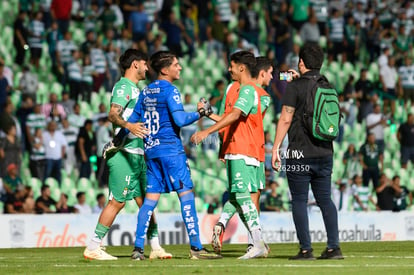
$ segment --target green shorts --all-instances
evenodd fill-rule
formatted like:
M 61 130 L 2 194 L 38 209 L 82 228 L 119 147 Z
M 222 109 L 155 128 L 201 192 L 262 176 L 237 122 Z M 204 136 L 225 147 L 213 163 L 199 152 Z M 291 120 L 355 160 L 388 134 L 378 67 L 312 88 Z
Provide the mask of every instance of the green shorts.
M 143 155 L 133 154 L 123 151 L 118 151 L 106 161 L 109 169 L 109 180 L 108 184 L 109 190 L 109 199 L 115 198 L 114 199 L 119 202 L 124 202 L 128 200 L 131 200 L 137 197 L 144 197 L 147 183 L 146 176 L 146 164 Z
M 229 184 L 229 193 L 234 193 L 257 192 L 257 187 L 254 187 L 256 180 L 257 182 L 258 167 L 250 165 L 246 165 L 245 161 L 242 159 L 237 160 L 227 160 L 226 163 L 227 172 Z M 253 190 L 256 188 L 256 191 Z
M 265 172 L 264 162 L 260 162 L 260 166 L 258 167 L 257 168 L 257 179 L 253 185 L 252 188 L 251 192 L 255 193 L 259 190 L 264 190 L 266 181 Z

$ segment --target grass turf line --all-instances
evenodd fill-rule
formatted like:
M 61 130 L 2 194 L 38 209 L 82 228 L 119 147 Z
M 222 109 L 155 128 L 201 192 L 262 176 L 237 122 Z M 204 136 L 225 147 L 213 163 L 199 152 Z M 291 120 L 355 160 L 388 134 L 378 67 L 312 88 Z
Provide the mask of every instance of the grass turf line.
M 346 274 L 376 274 L 380 272 L 384 274 L 414 274 L 414 242 L 408 241 L 404 242 L 372 242 L 342 243 L 341 248 L 346 260 L 289 261 L 288 257 L 297 253 L 298 249 L 297 244 L 270 244 L 271 252 L 267 259 L 255 259 L 244 261 L 236 259 L 245 253 L 246 245 L 236 245 L 224 244 L 222 255 L 225 257 L 220 260 L 188 260 L 189 245 L 173 245 L 165 246 L 166 250 L 172 253 L 174 258 L 169 260 L 159 260 L 133 261 L 129 258 L 133 247 L 125 246 L 107 247 L 107 252 L 120 258 L 115 261 L 95 261 L 85 260 L 82 254 L 84 247 L 66 248 L 33 248 L 11 249 L 0 249 L 0 274 L 112 274 L 190 274 L 296 274 L 300 273 L 307 274 L 323 274 L 327 273 Z M 324 244 L 317 242 L 314 246 L 314 255 L 318 256 L 324 248 Z M 146 247 L 145 256 L 149 256 L 150 248 Z

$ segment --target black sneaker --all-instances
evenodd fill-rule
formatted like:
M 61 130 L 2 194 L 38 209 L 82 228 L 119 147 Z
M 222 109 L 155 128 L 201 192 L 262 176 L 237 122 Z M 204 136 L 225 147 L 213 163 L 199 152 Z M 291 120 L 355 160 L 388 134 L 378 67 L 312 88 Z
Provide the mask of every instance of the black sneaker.
M 300 249 L 297 255 L 290 257 L 289 260 L 315 260 L 315 258 L 312 253 L 313 249 L 305 250 Z
M 326 248 L 322 253 L 317 259 L 344 259 L 343 255 L 342 254 L 341 250 L 338 246 L 338 248 L 330 249 Z

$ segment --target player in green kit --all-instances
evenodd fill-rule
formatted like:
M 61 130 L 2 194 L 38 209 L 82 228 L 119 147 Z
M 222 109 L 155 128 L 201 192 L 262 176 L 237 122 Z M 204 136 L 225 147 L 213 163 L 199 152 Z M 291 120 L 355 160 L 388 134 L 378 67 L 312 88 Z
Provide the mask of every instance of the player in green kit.
M 122 128 L 126 128 L 132 132 L 138 133 L 137 137 L 131 134 L 127 135 L 121 150 L 106 154 L 105 156 L 109 170 L 109 202 L 102 211 L 96 227 L 94 236 L 84 250 L 84 257 L 88 259 L 105 260 L 116 260 L 117 258 L 112 256 L 102 249 L 101 244 L 102 240 L 109 230 L 114 220 L 119 212 L 125 205 L 125 201 L 134 199 L 139 207 L 141 207 L 145 196 L 146 182 L 146 165 L 144 159 L 143 141 L 142 139 L 148 132 L 143 123 L 128 123 L 127 120 L 132 113 L 139 94 L 138 82 L 145 79 L 145 75 L 148 70 L 147 61 L 148 57 L 143 53 L 134 49 L 129 49 L 120 57 L 119 61 L 124 75 L 115 85 L 112 90 L 111 105 L 108 117 L 112 123 L 115 130 L 115 134 Z M 147 234 L 152 250 L 150 255 L 150 259 L 162 258 L 162 259 L 171 258 L 171 254 L 167 252 L 159 245 L 157 225 L 153 214 L 151 219 Z

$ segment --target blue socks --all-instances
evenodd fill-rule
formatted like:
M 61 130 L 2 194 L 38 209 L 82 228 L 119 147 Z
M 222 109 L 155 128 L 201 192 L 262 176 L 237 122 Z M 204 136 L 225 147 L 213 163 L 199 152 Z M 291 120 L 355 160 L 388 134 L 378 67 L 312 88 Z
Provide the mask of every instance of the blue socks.
M 180 199 L 181 207 L 182 217 L 186 227 L 187 231 L 189 237 L 190 245 L 198 249 L 202 249 L 203 247 L 200 241 L 199 234 L 199 228 L 197 215 L 195 205 L 194 193 L 190 192 L 178 198 Z
M 150 222 L 153 211 L 156 206 L 158 201 L 152 200 L 145 198 L 144 202 L 142 206 L 139 211 L 137 219 L 136 237 L 135 242 L 135 248 L 139 248 L 143 249 L 144 247 L 145 239 L 146 235 Z

